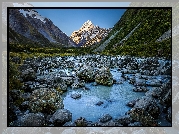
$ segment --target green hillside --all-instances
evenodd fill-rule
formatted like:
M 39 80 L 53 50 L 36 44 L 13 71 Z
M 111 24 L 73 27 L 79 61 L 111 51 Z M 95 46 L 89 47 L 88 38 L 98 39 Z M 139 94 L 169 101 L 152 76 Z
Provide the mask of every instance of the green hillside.
M 166 39 L 159 42 L 155 41 L 159 38 L 166 32 L 171 29 L 171 9 L 165 9 L 130 9 L 126 10 L 126 11 L 121 18 L 115 25 L 113 29 L 109 34 L 98 46 L 93 49 L 94 52 L 98 52 L 104 54 L 114 54 L 112 55 L 119 54 L 123 55 L 144 56 L 161 56 L 159 55 L 158 54 L 158 50 L 162 50 L 164 52 L 160 55 L 163 56 L 168 56 L 169 53 L 171 53 L 171 38 Z M 115 34 L 115 36 L 114 38 L 109 41 L 105 48 L 101 47 L 104 43 L 107 40 L 114 34 Z M 102 48 L 104 49 L 100 49 L 100 47 Z M 116 34 L 115 33 L 119 32 Z

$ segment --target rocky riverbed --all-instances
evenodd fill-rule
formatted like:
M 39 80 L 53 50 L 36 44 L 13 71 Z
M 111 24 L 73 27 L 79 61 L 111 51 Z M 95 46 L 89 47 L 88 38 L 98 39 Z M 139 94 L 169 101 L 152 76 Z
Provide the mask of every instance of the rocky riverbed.
M 35 57 L 26 59 L 19 68 L 20 74 L 20 79 L 23 84 L 22 86 L 23 92 L 17 89 L 11 90 L 9 93 L 9 106 L 10 126 L 171 126 L 171 77 L 172 73 L 171 68 L 171 62 L 172 61 L 160 58 L 142 58 L 126 56 L 114 56 L 116 57 L 97 55 L 85 55 L 81 56 L 57 57 L 49 57 L 43 58 Z M 16 63 L 19 61 L 17 56 L 11 60 Z

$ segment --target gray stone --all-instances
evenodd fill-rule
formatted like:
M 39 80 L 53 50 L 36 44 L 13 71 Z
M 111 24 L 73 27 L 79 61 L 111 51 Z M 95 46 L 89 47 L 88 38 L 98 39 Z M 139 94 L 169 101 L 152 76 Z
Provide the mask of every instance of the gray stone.
M 75 94 L 71 94 L 71 98 L 76 99 L 80 98 L 81 96 L 81 94 L 77 93 L 73 93 Z
M 103 103 L 104 102 L 100 101 L 95 104 L 95 105 L 99 106 L 103 104 Z
M 103 116 L 98 120 L 103 123 L 104 123 L 109 121 L 113 118 L 108 114 L 107 114 Z
M 65 124 L 67 122 L 72 121 L 72 114 L 69 110 L 65 109 L 58 109 L 52 116 L 50 119 L 51 122 L 56 126 L 61 126 Z
M 33 91 L 31 96 L 31 100 L 29 102 L 29 106 L 31 111 L 35 113 L 38 112 L 40 112 L 50 114 L 54 113 L 57 109 L 62 108 L 63 108 L 63 104 L 62 99 L 60 94 L 57 90 L 53 89 L 43 88 L 45 89 L 38 89 Z
M 20 122 L 21 126 L 33 126 L 31 127 L 45 126 L 45 118 L 43 114 L 41 113 L 30 113 L 28 114 L 27 114 L 21 117 Z

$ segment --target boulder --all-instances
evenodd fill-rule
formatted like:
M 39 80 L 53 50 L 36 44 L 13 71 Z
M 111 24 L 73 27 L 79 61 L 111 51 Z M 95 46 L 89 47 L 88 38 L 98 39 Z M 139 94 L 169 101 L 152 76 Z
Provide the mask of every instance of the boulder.
M 60 91 L 64 92 L 67 91 L 67 86 L 64 80 L 65 79 L 63 79 L 60 77 L 56 77 L 54 80 L 54 87 L 57 91 L 62 92 Z
M 50 120 L 54 125 L 55 126 L 62 126 L 67 122 L 72 121 L 72 114 L 69 110 L 65 109 L 58 109 L 52 116 L 50 119 Z
M 28 126 L 35 127 L 45 126 L 45 118 L 43 114 L 41 113 L 30 113 L 28 114 L 27 114 L 23 116 L 20 118 L 20 122 L 21 126 L 25 126 L 30 127 Z
M 80 118 L 74 121 L 74 123 L 75 123 L 77 127 L 87 126 L 88 124 L 88 122 L 85 118 L 81 117 Z
M 149 86 L 158 87 L 162 86 L 162 84 L 159 80 L 155 79 L 153 79 L 148 81 L 147 80 L 146 85 Z
M 81 94 L 77 93 L 73 93 L 75 94 L 71 94 L 71 98 L 76 99 L 80 98 L 81 96 Z
M 133 85 L 140 86 L 146 86 L 146 82 L 145 79 L 141 79 L 137 78 L 135 80 L 135 84 Z
M 141 108 L 132 108 L 128 113 L 132 119 L 133 120 L 137 122 L 139 122 L 143 125 L 141 126 L 148 126 L 153 127 L 151 126 L 155 127 L 153 126 L 158 126 L 158 122 L 145 110 Z
M 133 90 L 135 92 L 147 92 L 149 90 L 144 86 L 136 86 L 138 87 L 134 87 Z
M 93 68 L 92 68 L 88 66 L 84 67 L 86 68 L 81 68 L 81 69 L 77 74 L 77 76 L 81 79 L 86 81 L 87 82 L 95 81 L 94 80 L 94 75 Z
M 22 71 L 20 77 L 23 79 L 21 80 L 25 82 L 26 81 L 32 81 L 36 79 L 36 73 L 32 68 L 28 68 L 28 69 Z
M 106 68 L 104 67 L 100 69 L 99 72 L 95 77 L 95 81 L 98 85 L 99 84 L 107 86 L 112 86 L 113 82 L 113 78 L 111 73 L 110 72 L 109 68 Z
M 141 99 L 137 99 L 133 100 L 127 103 L 126 105 L 130 107 L 133 107 L 136 103 L 136 102 L 140 100 Z
M 75 89 L 85 87 L 85 81 L 84 80 L 80 80 L 79 82 L 79 80 L 75 80 L 73 84 L 71 85 L 72 89 Z
M 103 123 L 104 123 L 109 121 L 113 118 L 108 114 L 107 114 L 103 116 L 98 120 Z
M 136 102 L 136 105 L 135 103 L 134 108 L 139 108 L 140 110 L 140 108 L 145 110 L 155 119 L 157 119 L 160 113 L 160 109 L 158 105 L 156 100 L 154 98 L 145 96 L 143 98 Z
M 132 121 L 132 119 L 129 115 L 125 115 L 120 117 L 116 119 L 115 120 L 115 121 L 124 126 L 128 126 L 128 123 L 129 125 Z
M 136 102 L 136 103 L 132 109 L 128 112 L 127 113 L 134 121 L 141 122 L 142 125 L 145 126 L 158 126 L 158 124 L 157 120 L 160 114 L 160 109 L 158 105 L 156 100 L 150 96 L 144 96 L 143 98 Z
M 29 102 L 29 106 L 32 112 L 35 113 L 40 112 L 49 114 L 53 114 L 57 109 L 62 108 L 63 108 L 63 104 L 62 99 L 60 94 L 61 93 L 54 89 L 43 88 L 39 89 L 33 91 L 31 96 L 31 100 Z
M 95 105 L 99 106 L 103 104 L 103 103 L 104 102 L 100 101 L 95 104 Z

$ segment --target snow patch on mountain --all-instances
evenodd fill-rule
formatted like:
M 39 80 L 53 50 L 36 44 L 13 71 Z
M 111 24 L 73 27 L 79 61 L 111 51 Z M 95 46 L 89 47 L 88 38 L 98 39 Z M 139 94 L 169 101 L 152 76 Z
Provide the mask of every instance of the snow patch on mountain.
M 34 18 L 41 20 L 44 24 L 46 22 L 45 19 L 46 18 L 40 15 L 36 12 L 32 10 L 27 11 L 27 10 L 20 9 L 19 12 L 20 10 L 20 14 L 21 12 L 26 18 L 27 16 L 27 14 L 33 18 Z

